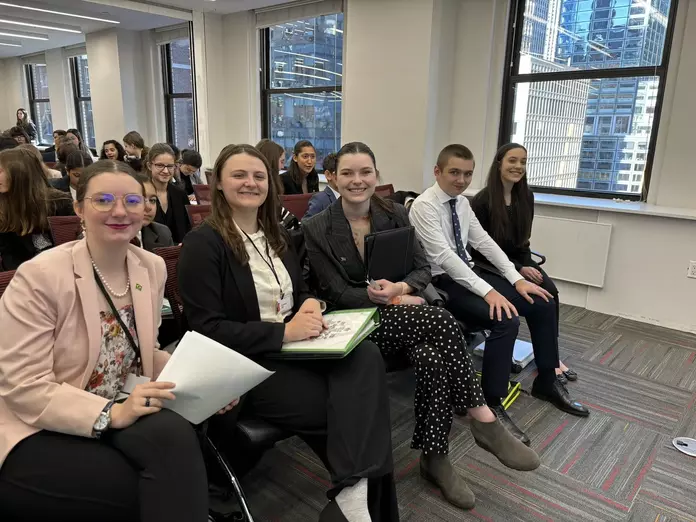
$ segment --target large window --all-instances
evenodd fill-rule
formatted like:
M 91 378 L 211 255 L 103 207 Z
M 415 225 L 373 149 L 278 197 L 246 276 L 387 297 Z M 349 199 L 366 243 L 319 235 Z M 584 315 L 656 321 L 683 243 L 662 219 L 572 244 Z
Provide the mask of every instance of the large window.
M 193 84 L 191 46 L 189 38 L 181 38 L 161 46 L 163 70 L 165 106 L 167 127 L 167 141 L 181 149 L 196 148 L 196 135 Z
M 40 144 L 48 144 L 53 142 L 53 129 L 48 84 L 47 69 L 45 64 L 26 64 L 25 69 L 30 115 L 37 128 L 37 139 Z
M 273 26 L 261 31 L 262 45 L 262 110 L 263 136 L 281 144 L 289 157 L 296 142 L 305 139 L 310 140 L 316 148 L 319 164 L 328 153 L 337 151 L 341 145 L 341 119 L 343 52 L 343 13 L 338 13 Z
M 84 140 L 90 148 L 96 148 L 96 141 L 92 109 L 90 80 L 87 55 L 81 55 L 70 58 L 73 88 L 77 126 L 81 133 Z
M 512 4 L 506 63 L 510 65 L 506 72 L 500 135 L 501 144 L 509 141 L 522 142 L 529 150 L 528 175 L 530 184 L 540 191 L 566 192 L 580 195 L 614 197 L 618 194 L 627 199 L 639 199 L 647 194 L 674 23 L 678 0 L 514 0 Z M 640 161 L 629 152 L 635 149 L 648 151 Z M 642 173 L 628 180 L 625 171 Z

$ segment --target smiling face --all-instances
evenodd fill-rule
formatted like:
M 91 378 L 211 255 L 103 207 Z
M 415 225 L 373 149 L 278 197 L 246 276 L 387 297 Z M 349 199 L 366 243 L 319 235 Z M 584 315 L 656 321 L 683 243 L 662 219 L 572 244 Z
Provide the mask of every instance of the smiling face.
M 302 148 L 299 154 L 293 155 L 293 159 L 297 164 L 299 168 L 303 175 L 307 175 L 312 172 L 316 164 L 316 153 L 314 148 L 310 146 Z
M 157 204 L 157 197 L 156 190 L 153 184 L 149 181 L 144 184 L 146 197 L 143 224 L 143 226 L 148 226 L 154 219 L 156 214 Z
M 359 153 L 355 154 L 345 154 L 338 160 L 336 183 L 337 189 L 341 196 L 346 202 L 357 205 L 370 199 L 374 193 L 378 180 L 378 172 L 371 157 L 365 153 Z
M 176 167 L 175 158 L 170 154 L 160 154 L 154 158 L 152 162 L 149 165 L 153 178 L 154 179 L 162 183 L 167 183 L 172 179 Z
M 21 109 L 19 109 L 16 114 L 17 120 L 23 120 L 23 117 L 24 119 L 26 113 Z
M 499 171 L 503 182 L 512 183 L 517 183 L 526 175 L 527 153 L 523 148 L 515 148 L 508 151 L 507 152 L 502 159 L 499 166 Z
M 117 160 L 118 158 L 118 151 L 114 144 L 112 143 L 107 143 L 104 147 L 104 153 L 108 160 Z
M 139 182 L 128 174 L 110 172 L 97 175 L 89 180 L 84 201 L 75 203 L 75 211 L 84 221 L 87 234 L 91 235 L 101 241 L 113 244 L 128 243 L 137 233 L 141 229 L 144 217 L 144 202 L 143 189 Z M 102 203 L 111 199 L 113 194 L 113 205 L 110 210 L 97 210 Z M 123 198 L 129 194 L 132 198 L 124 198 L 129 202 L 127 206 Z
M 240 211 L 247 212 L 253 209 L 258 209 L 265 201 L 268 195 L 269 185 L 268 173 L 265 165 L 261 160 L 245 153 L 230 156 L 224 164 L 220 173 L 220 177 L 216 188 L 222 192 L 228 204 L 232 207 L 233 211 Z
M 443 167 L 436 166 L 434 170 L 436 180 L 439 186 L 445 193 L 451 197 L 456 197 L 464 192 L 469 186 L 472 180 L 474 169 L 474 160 L 459 158 L 455 156 L 451 156 Z

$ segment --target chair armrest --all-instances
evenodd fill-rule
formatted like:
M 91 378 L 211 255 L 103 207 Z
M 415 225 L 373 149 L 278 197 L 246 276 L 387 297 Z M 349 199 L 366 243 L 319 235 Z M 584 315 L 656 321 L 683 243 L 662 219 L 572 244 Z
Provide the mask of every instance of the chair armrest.
M 443 297 L 439 290 L 435 288 L 432 284 L 428 284 L 428 285 L 421 293 L 422 296 L 428 304 L 433 306 L 440 307 L 444 307 L 446 301 Z
M 539 253 L 532 251 L 531 252 L 532 256 L 536 256 L 540 260 L 536 263 L 540 266 L 543 265 L 546 261 L 546 256 L 543 255 Z

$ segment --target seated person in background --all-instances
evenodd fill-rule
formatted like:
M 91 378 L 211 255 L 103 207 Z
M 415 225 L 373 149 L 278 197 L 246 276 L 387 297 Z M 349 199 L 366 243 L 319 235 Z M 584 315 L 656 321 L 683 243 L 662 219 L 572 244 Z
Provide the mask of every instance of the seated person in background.
M 156 345 L 166 276 L 164 260 L 128 243 L 142 226 L 145 190 L 125 164 L 102 160 L 85 170 L 74 207 L 84 222 L 87 238 L 59 246 L 20 267 L 0 301 L 0 426 L 0 519 L 18 521 L 55 520 L 78 522 L 168 521 L 177 522 L 207 522 L 208 495 L 206 471 L 197 438 L 190 424 L 177 414 L 162 408 L 164 399 L 174 400 L 173 382 L 145 382 L 137 384 L 123 404 L 113 401 L 135 373 L 155 380 L 170 356 Z
M 10 129 L 9 133 L 12 138 L 20 145 L 25 144 L 30 144 L 31 141 L 27 133 L 19 126 L 15 126 Z
M 527 151 L 524 146 L 511 142 L 499 149 L 489 171 L 486 186 L 478 192 L 471 202 L 471 207 L 484 230 L 493 238 L 523 277 L 547 290 L 553 296 L 556 309 L 556 337 L 559 333 L 559 321 L 560 307 L 557 288 L 542 268 L 532 260 L 530 245 L 531 230 L 534 213 L 534 196 L 527 183 L 526 171 Z M 569 380 L 577 380 L 577 374 L 559 361 L 559 367 L 555 369 L 557 376 L 563 385 Z M 472 258 L 487 262 L 477 250 L 472 250 Z
M 57 155 L 58 162 L 55 166 L 55 169 L 60 171 L 65 178 L 68 174 L 65 165 L 68 155 L 73 152 L 81 150 L 76 146 L 75 146 L 72 140 L 66 136 L 59 139 L 56 155 Z
M 87 146 L 84 142 L 81 134 L 78 129 L 72 128 L 66 131 L 66 136 L 78 149 L 91 155 L 92 152 Z
M 336 153 L 330 153 L 324 158 L 323 163 L 324 172 L 327 182 L 327 186 L 323 191 L 313 195 L 309 202 L 307 211 L 305 214 L 304 219 L 308 218 L 319 213 L 328 207 L 340 197 L 336 182 Z
M 25 132 L 29 139 L 28 143 L 33 140 L 37 140 L 38 136 L 36 125 L 31 120 L 27 111 L 23 108 L 19 108 L 16 113 L 16 126 L 20 128 Z
M 108 140 L 103 143 L 100 153 L 99 159 L 107 159 L 115 161 L 125 161 L 126 153 L 124 148 L 118 141 L 114 140 Z
M 42 154 L 36 146 L 31 143 L 27 144 L 18 145 L 19 147 L 24 148 L 28 150 L 42 162 L 42 167 L 47 178 L 50 182 L 54 180 L 61 179 L 62 175 L 60 171 L 53 169 L 49 168 L 43 161 Z
M 145 160 L 149 151 L 145 145 L 143 137 L 136 131 L 129 131 L 123 138 L 124 149 L 125 149 L 127 156 L 127 160 L 136 159 Z
M 0 137 L 0 151 L 9 149 L 14 148 L 18 146 L 18 143 L 13 138 L 9 137 Z
M 57 147 L 60 139 L 66 135 L 66 130 L 53 130 L 53 144 L 42 152 L 42 157 L 44 162 L 55 163 L 58 161 L 56 153 Z
M 369 233 L 410 226 L 406 211 L 402 206 L 383 200 L 374 194 L 378 179 L 374 154 L 364 143 L 345 144 L 337 154 L 337 184 L 341 197 L 324 212 L 303 221 L 303 225 L 312 278 L 319 289 L 319 296 L 339 309 L 380 307 L 381 326 L 367 338 L 378 345 L 384 356 L 405 354 L 415 369 L 416 378 L 415 405 L 416 425 L 410 447 L 422 450 L 421 474 L 440 488 L 445 498 L 453 505 L 470 510 L 475 502 L 474 494 L 456 471 L 449 459 L 449 436 L 454 409 L 466 409 L 471 419 L 470 427 L 476 443 L 491 452 L 506 466 L 520 470 L 534 470 L 540 465 L 538 456 L 509 433 L 486 404 L 459 326 L 453 316 L 444 309 L 425 305 L 423 299 L 412 295 L 425 289 L 431 279 L 429 263 L 417 241 L 414 246 L 413 270 L 400 281 L 377 280 L 378 288 L 368 286 L 364 258 L 364 237 Z M 395 258 L 406 254 L 394 251 Z
M 155 221 L 167 226 L 170 230 L 175 243 L 180 243 L 191 227 L 185 206 L 191 203 L 183 189 L 173 183 L 172 179 L 177 168 L 174 151 L 166 143 L 157 143 L 149 149 L 146 164 L 148 176 L 152 181 L 156 190 L 157 206 Z
M 283 227 L 290 231 L 299 230 L 300 224 L 298 218 L 284 207 L 282 203 L 282 197 L 284 188 L 280 176 L 280 171 L 284 170 L 285 164 L 285 151 L 279 144 L 267 139 L 263 139 L 257 143 L 256 147 L 267 160 L 270 168 L 269 173 L 270 182 L 274 183 L 276 189 L 275 192 L 279 200 L 280 210 L 280 220 Z
M 146 195 L 143 225 L 138 237 L 142 247 L 151 252 L 156 248 L 169 247 L 174 245 L 171 232 L 167 226 L 154 221 L 157 209 L 157 194 L 153 182 L 146 175 L 138 174 L 137 178 L 143 183 Z
M 570 398 L 567 391 L 556 379 L 555 370 L 559 365 L 558 339 L 556 333 L 556 308 L 550 293 L 537 285 L 527 281 L 519 274 L 500 248 L 480 225 L 463 193 L 470 184 L 474 168 L 473 153 L 462 145 L 449 145 L 440 152 L 434 171 L 436 183 L 425 191 L 412 205 L 410 217 L 431 264 L 434 284 L 449 294 L 447 308 L 468 325 L 491 330 L 483 357 L 482 386 L 487 404 L 495 410 L 496 414 L 521 441 L 529 443 L 527 435 L 514 424 L 500 403 L 507 396 L 513 351 L 519 328 L 519 313 L 526 318 L 531 334 L 535 357 L 539 373 L 534 382 L 532 394 L 550 402 L 565 412 L 582 416 L 588 415 L 588 409 Z M 503 276 L 473 266 L 465 249 L 470 242 Z
M 363 342 L 343 359 L 307 361 L 272 359 L 265 356 L 279 353 L 284 342 L 304 340 L 319 335 L 323 328 L 322 303 L 311 297 L 302 278 L 300 262 L 278 221 L 278 199 L 268 175 L 269 166 L 259 151 L 250 145 L 229 145 L 223 149 L 214 166 L 211 214 L 202 225 L 189 233 L 184 240 L 178 267 L 178 278 L 185 316 L 191 328 L 255 360 L 275 374 L 248 393 L 242 402 L 241 415 L 253 415 L 305 439 L 326 463 L 332 479 L 331 500 L 322 513 L 321 520 L 398 521 L 398 514 L 393 477 L 389 406 L 384 367 L 378 350 L 371 342 Z M 210 434 L 227 440 L 234 431 L 238 411 L 234 410 L 211 421 Z
M 0 255 L 3 270 L 12 270 L 41 252 L 53 246 L 48 220 L 50 216 L 74 215 L 72 201 L 68 195 L 55 189 L 50 186 L 43 169 L 43 163 L 31 151 L 21 147 L 0 152 Z
M 193 185 L 203 183 L 199 172 L 202 165 L 202 158 L 198 151 L 191 149 L 186 149 L 181 152 L 181 157 L 179 163 L 179 169 L 180 175 L 185 191 L 189 196 L 194 194 Z
M 93 163 L 91 154 L 75 149 L 65 158 L 65 168 L 68 173 L 68 175 L 50 182 L 54 188 L 70 194 L 73 201 L 76 200 L 76 194 L 83 169 Z
M 296 143 L 293 151 L 293 155 L 287 171 L 280 175 L 283 186 L 283 194 L 288 195 L 314 193 L 319 191 L 319 183 L 318 174 L 315 169 L 316 163 L 316 151 L 312 143 L 307 140 L 303 140 Z

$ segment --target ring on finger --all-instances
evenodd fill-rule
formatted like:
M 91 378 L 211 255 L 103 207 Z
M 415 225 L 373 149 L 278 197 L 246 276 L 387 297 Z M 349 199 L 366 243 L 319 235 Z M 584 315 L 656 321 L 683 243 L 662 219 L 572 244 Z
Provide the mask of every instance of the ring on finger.
M 151 402 L 149 401 L 151 401 L 150 397 L 146 397 L 145 402 L 145 407 L 150 407 Z

